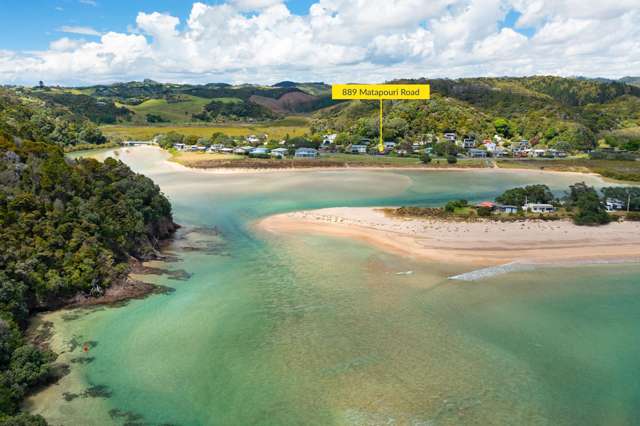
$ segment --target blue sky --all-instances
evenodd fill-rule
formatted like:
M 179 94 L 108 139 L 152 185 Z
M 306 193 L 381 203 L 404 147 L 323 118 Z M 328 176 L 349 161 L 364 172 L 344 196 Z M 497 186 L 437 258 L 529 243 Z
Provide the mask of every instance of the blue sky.
M 640 67 L 640 0 L 618 0 L 614 2 L 574 0 L 220 0 L 213 1 L 166 0 L 4 0 L 0 5 L 0 84 L 32 84 L 42 79 L 49 84 L 79 85 L 151 78 L 161 81 L 188 82 L 271 83 L 282 80 L 342 82 L 379 82 L 397 78 L 544 75 L 582 76 L 615 78 L 637 74 Z
M 46 49 L 50 42 L 65 35 L 59 29 L 65 26 L 77 26 L 90 27 L 102 32 L 112 31 L 125 32 L 133 24 L 138 12 L 166 12 L 180 18 L 183 23 L 191 11 L 192 2 L 181 0 L 35 0 L 19 1 L 3 0 L 0 6 L 0 49 L 21 50 L 33 50 Z M 285 2 L 293 14 L 306 14 L 313 0 L 297 0 Z M 209 2 L 209 4 L 222 3 L 219 1 Z

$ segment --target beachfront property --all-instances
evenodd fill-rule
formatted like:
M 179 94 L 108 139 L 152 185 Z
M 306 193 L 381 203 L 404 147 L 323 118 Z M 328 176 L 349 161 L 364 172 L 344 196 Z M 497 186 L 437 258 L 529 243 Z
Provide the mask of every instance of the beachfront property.
M 175 143 L 174 145 L 173 143 L 173 148 L 179 151 L 181 151 L 185 149 L 186 145 L 183 143 Z
M 323 136 L 323 140 L 321 146 L 328 146 L 334 143 L 337 137 L 337 134 L 328 134 Z
M 385 151 L 389 151 L 393 150 L 396 146 L 397 145 L 396 142 L 388 141 L 383 142 L 383 143 Z
M 452 142 L 456 142 L 457 136 L 455 132 L 449 132 L 443 134 L 444 139 L 445 139 Z
M 519 209 L 517 206 L 513 205 L 506 205 L 498 204 L 495 206 L 495 210 L 500 213 L 511 214 L 515 214 L 517 213 Z
M 462 141 L 462 145 L 461 143 L 462 148 L 468 150 L 476 147 L 476 142 L 474 138 L 469 137 L 465 137 Z
M 468 150 L 468 155 L 473 158 L 486 158 L 487 156 L 487 151 L 480 149 L 472 148 Z
M 278 148 L 271 150 L 271 154 L 270 152 L 271 157 L 276 158 L 281 158 L 279 159 L 285 158 L 288 154 L 288 149 L 286 148 Z
M 550 204 L 538 203 L 527 203 L 523 206 L 523 210 L 526 211 L 534 213 L 551 213 L 555 211 L 555 207 L 554 206 Z
M 481 208 L 488 208 L 493 210 L 496 206 L 496 203 L 489 201 L 485 201 L 477 204 L 476 203 L 476 207 Z
M 618 211 L 622 210 L 626 207 L 624 202 L 618 199 L 612 198 L 607 198 L 605 201 L 605 206 L 607 211 Z
M 531 147 L 528 140 L 522 140 L 519 142 L 517 142 L 512 145 L 512 153 L 514 157 L 528 157 L 531 149 Z
M 353 154 L 365 154 L 367 153 L 368 145 L 357 144 L 353 144 L 348 148 L 348 152 L 352 153 Z
M 254 147 L 250 146 L 245 146 L 243 147 L 238 147 L 233 150 L 233 153 L 236 154 L 245 155 L 249 153 L 250 151 L 254 149 Z
M 245 138 L 246 142 L 250 144 L 256 144 L 260 142 L 260 140 L 257 136 L 253 135 L 250 135 Z
M 267 158 L 269 155 L 270 150 L 266 148 L 262 147 L 257 147 L 259 148 L 254 148 L 250 150 L 248 154 L 251 157 Z
M 316 158 L 320 155 L 319 154 L 318 150 L 311 148 L 298 148 L 295 152 L 295 154 L 294 154 L 296 158 Z

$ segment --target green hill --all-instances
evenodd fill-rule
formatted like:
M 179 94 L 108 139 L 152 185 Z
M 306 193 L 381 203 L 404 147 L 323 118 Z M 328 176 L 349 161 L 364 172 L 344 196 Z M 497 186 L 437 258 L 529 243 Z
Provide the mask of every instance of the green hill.
M 473 135 L 479 138 L 491 138 L 496 132 L 496 120 L 504 121 L 508 126 L 509 136 L 524 138 L 552 146 L 560 142 L 566 142 L 574 149 L 587 149 L 595 147 L 596 141 L 604 132 L 617 130 L 640 125 L 640 88 L 620 82 L 604 82 L 591 80 L 541 76 L 520 78 L 474 78 L 454 80 L 445 79 L 423 80 L 397 80 L 393 83 L 427 83 L 431 84 L 432 98 L 426 101 L 385 101 L 385 138 L 421 138 L 426 134 L 441 134 L 452 130 L 460 135 Z M 344 132 L 366 137 L 378 137 L 378 107 L 374 101 L 353 101 L 318 111 L 311 130 Z

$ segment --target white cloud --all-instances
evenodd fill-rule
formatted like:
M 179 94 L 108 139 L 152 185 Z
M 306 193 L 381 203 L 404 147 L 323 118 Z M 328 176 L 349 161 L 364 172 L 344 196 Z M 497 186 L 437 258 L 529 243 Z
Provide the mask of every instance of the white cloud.
M 92 6 L 97 6 L 97 1 L 93 0 L 79 0 L 79 3 Z
M 0 51 L 0 82 L 32 82 L 44 78 L 50 83 L 87 83 L 145 78 L 173 81 L 273 82 L 279 80 L 323 80 L 329 82 L 361 81 L 366 82 L 382 81 L 400 77 L 545 74 L 607 76 L 613 77 L 637 73 L 640 68 L 640 0 L 618 0 L 615 4 L 577 0 L 379 0 L 317 0 L 305 15 L 294 15 L 281 0 L 230 0 L 216 5 L 195 2 L 186 21 L 166 13 L 140 11 L 127 33 L 110 32 L 102 35 L 90 27 L 61 27 L 62 32 L 101 37 L 95 41 L 77 40 L 66 37 L 51 42 L 47 50 L 34 52 Z M 501 24 L 511 9 L 521 13 L 514 28 L 503 28 Z M 521 28 L 534 28 L 534 34 L 528 37 L 520 33 Z
M 82 26 L 63 26 L 59 28 L 58 27 L 58 31 L 66 33 L 75 34 L 95 36 L 100 36 L 101 33 L 94 29 L 90 27 Z

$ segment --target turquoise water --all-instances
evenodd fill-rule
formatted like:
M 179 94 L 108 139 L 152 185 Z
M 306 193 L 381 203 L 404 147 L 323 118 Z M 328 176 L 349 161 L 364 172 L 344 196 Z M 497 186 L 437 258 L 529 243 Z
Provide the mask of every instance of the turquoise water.
M 121 149 L 119 158 L 154 179 L 173 202 L 176 221 L 186 226 L 170 249 L 180 260 L 164 266 L 193 274 L 184 282 L 156 276 L 155 281 L 175 288 L 175 292 L 128 303 L 125 307 L 55 313 L 46 318 L 55 324 L 54 346 L 72 366 L 72 374 L 28 401 L 29 410 L 43 414 L 53 424 L 274 424 L 632 424 L 638 416 L 640 389 L 636 377 L 640 356 L 640 286 L 640 265 L 607 265 L 549 269 L 513 273 L 477 282 L 451 282 L 445 277 L 465 271 L 455 267 L 400 258 L 353 241 L 305 235 L 281 237 L 263 234 L 251 228 L 256 219 L 278 212 L 334 206 L 438 204 L 453 198 L 489 199 L 507 188 L 526 183 L 545 183 L 558 190 L 578 180 L 572 175 L 533 172 L 473 171 L 320 171 L 226 174 L 179 170 L 165 164 L 161 152 L 152 148 Z M 95 342 L 88 354 L 72 344 L 79 341 Z M 580 177 L 593 185 L 603 184 L 598 178 Z M 214 226 L 219 234 L 201 230 Z M 411 269 L 414 275 L 396 275 Z M 87 395 L 86 389 L 102 390 Z

